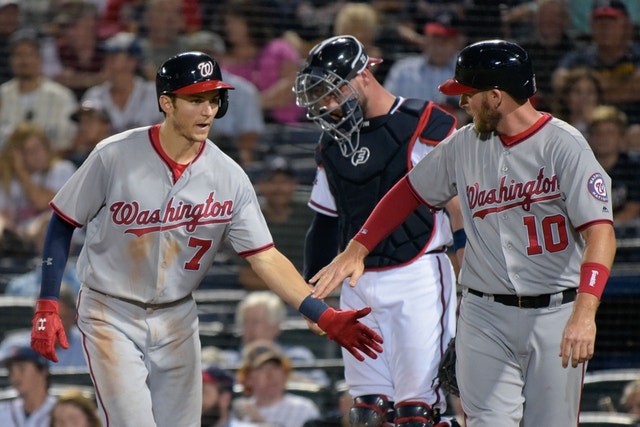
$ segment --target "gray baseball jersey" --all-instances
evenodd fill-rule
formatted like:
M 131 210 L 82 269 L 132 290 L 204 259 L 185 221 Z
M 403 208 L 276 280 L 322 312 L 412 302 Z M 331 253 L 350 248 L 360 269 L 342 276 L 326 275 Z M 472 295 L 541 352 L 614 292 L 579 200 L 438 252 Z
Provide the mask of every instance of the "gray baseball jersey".
M 612 221 L 611 202 L 605 189 L 610 187 L 610 179 L 595 158 L 586 140 L 576 129 L 546 114 L 526 135 L 518 135 L 508 140 L 494 134 L 480 141 L 472 123 L 467 125 L 442 142 L 420 163 L 409 174 L 410 183 L 427 203 L 434 206 L 441 206 L 454 195 L 459 194 L 467 238 L 464 263 L 459 278 L 461 284 L 485 293 L 500 294 L 536 295 L 559 292 L 568 287 L 576 287 L 584 244 L 578 231 L 594 222 L 603 220 Z
M 240 167 L 208 140 L 198 155 L 174 183 L 173 163 L 159 148 L 157 136 L 158 126 L 135 129 L 112 137 L 100 143 L 75 174 L 57 194 L 51 204 L 58 214 L 76 226 L 87 226 L 86 239 L 78 260 L 78 273 L 81 281 L 96 290 L 112 295 L 148 303 L 165 303 L 180 299 L 194 290 L 208 270 L 223 239 L 228 237 L 233 247 L 241 256 L 272 244 L 272 240 L 250 180 Z

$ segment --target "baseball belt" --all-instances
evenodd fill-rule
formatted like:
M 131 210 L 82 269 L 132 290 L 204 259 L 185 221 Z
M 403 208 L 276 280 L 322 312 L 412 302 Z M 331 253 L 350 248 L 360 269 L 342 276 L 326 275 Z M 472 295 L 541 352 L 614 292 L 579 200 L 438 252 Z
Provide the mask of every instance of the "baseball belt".
M 92 291 L 97 293 L 108 297 L 117 299 L 124 302 L 131 304 L 146 310 L 150 309 L 154 310 L 159 309 L 169 308 L 183 303 L 191 299 L 193 295 L 189 294 L 177 300 L 169 302 L 163 303 L 146 303 L 126 298 L 108 294 L 98 290 L 92 288 L 88 288 Z
M 552 295 L 557 295 L 555 294 L 545 294 L 534 296 L 502 295 L 504 294 L 486 294 L 472 289 L 468 289 L 468 292 L 473 295 L 480 297 L 493 297 L 493 300 L 502 304 L 509 306 L 513 306 L 521 308 L 531 309 L 544 308 L 549 307 Z M 562 298 L 562 304 L 574 301 L 576 299 L 577 291 L 575 288 L 570 288 L 561 292 Z

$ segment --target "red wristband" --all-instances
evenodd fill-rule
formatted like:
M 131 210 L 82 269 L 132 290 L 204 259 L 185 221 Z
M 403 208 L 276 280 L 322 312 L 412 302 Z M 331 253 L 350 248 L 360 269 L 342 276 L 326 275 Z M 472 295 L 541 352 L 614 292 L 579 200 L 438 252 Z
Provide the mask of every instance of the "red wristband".
M 601 264 L 592 262 L 582 264 L 580 271 L 580 281 L 578 289 L 578 292 L 590 293 L 600 299 L 609 277 L 610 271 L 607 267 Z

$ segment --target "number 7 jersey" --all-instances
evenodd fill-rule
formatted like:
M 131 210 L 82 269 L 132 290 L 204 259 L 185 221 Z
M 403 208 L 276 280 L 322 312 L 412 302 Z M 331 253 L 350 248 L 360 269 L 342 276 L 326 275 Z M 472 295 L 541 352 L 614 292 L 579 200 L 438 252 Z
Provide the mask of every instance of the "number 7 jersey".
M 115 296 L 147 303 L 164 303 L 178 300 L 194 290 L 207 272 L 223 239 L 228 238 L 235 251 L 244 256 L 271 247 L 273 243 L 250 180 L 242 169 L 209 140 L 204 143 L 193 161 L 181 169 L 162 151 L 158 136 L 159 126 L 134 129 L 114 136 L 100 143 L 78 170 L 55 196 L 50 204 L 56 213 L 75 226 L 86 226 L 86 237 L 78 261 L 78 273 L 82 282 L 91 288 Z
M 609 177 L 597 161 L 587 142 L 577 129 L 545 113 L 535 125 L 519 135 L 507 137 L 492 133 L 481 138 L 471 124 L 463 127 L 437 146 L 409 174 L 410 183 L 428 205 L 441 206 L 455 194 L 459 195 L 467 239 L 465 258 L 459 278 L 461 284 L 482 292 L 493 294 L 535 295 L 559 292 L 570 287 L 576 287 L 584 246 L 580 231 L 597 222 L 612 222 Z

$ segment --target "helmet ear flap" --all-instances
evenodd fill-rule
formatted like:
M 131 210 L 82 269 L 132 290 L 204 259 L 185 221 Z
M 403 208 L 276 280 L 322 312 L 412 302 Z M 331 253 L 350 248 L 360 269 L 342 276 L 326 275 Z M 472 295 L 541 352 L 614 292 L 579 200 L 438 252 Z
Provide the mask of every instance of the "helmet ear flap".
M 218 105 L 218 110 L 215 116 L 215 118 L 221 118 L 226 114 L 228 107 L 228 90 L 226 89 L 220 89 L 220 93 Z

